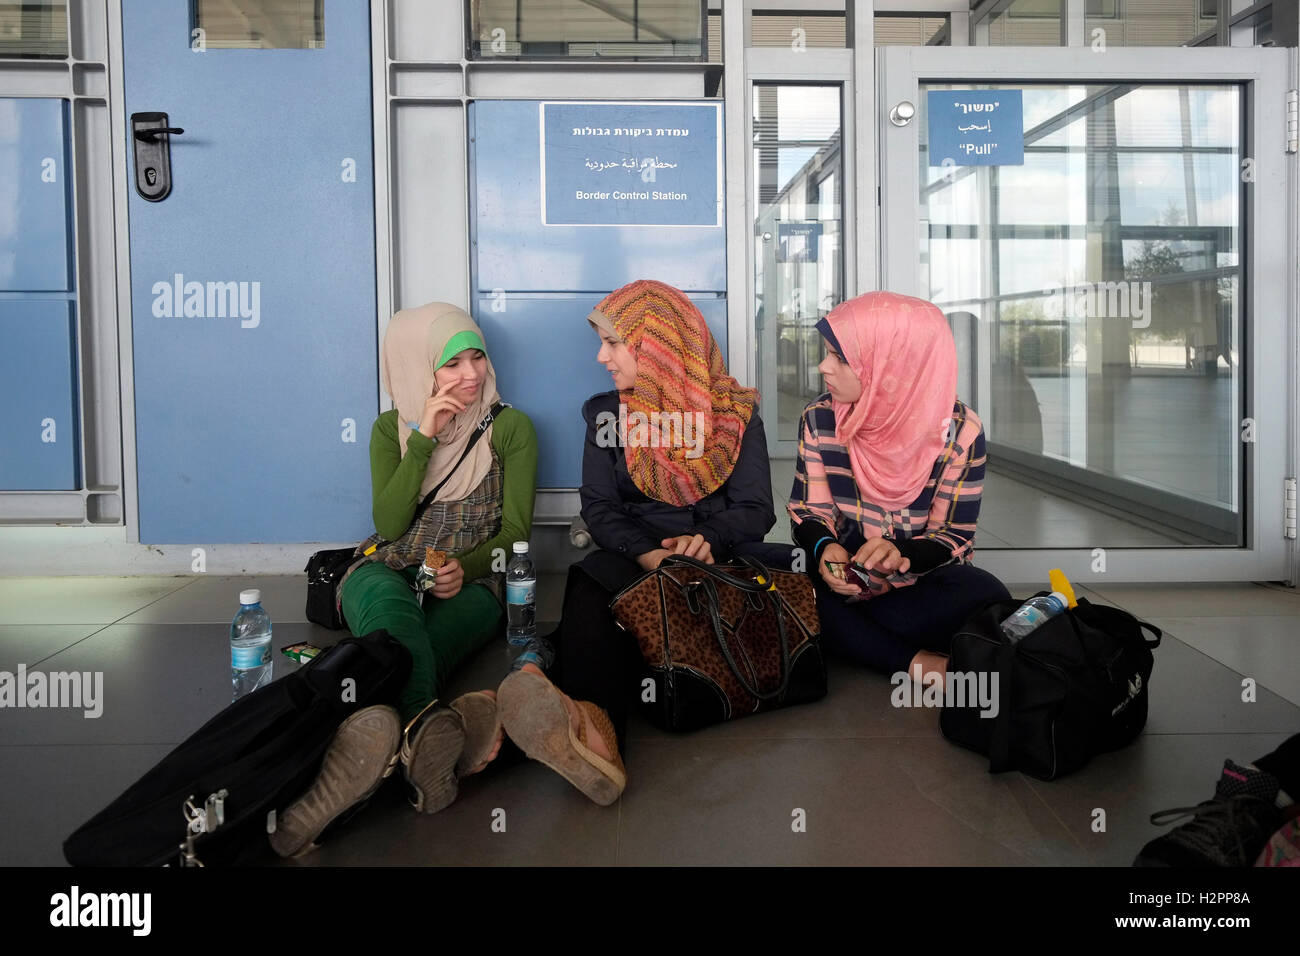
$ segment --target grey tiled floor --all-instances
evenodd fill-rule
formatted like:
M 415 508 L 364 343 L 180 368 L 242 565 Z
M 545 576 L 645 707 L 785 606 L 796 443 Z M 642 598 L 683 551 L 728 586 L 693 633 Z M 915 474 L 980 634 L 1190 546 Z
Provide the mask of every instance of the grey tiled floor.
M 633 719 L 627 750 L 630 786 L 615 807 L 596 807 L 539 764 L 500 766 L 463 783 L 459 801 L 438 815 L 423 816 L 406 807 L 401 785 L 390 783 L 364 811 L 321 849 L 292 865 L 397 864 L 883 864 L 1012 865 L 1127 864 L 1143 842 L 1158 832 L 1146 819 L 1155 810 L 1208 798 L 1224 757 L 1251 761 L 1300 729 L 1300 596 L 1287 589 L 1242 585 L 1112 586 L 1087 592 L 1090 599 L 1127 608 L 1167 630 L 1151 684 L 1151 710 L 1146 732 L 1134 744 L 1052 784 L 1014 773 L 989 775 L 984 758 L 951 745 L 939 734 L 936 711 L 891 708 L 888 678 L 833 662 L 830 696 L 822 702 L 677 737 Z M 104 671 L 104 708 L 97 720 L 69 710 L 0 709 L 0 864 L 60 864 L 63 838 L 228 702 L 227 629 L 240 587 L 259 586 L 275 626 L 276 647 L 298 640 L 331 643 L 339 636 L 304 621 L 304 577 L 199 577 L 0 579 L 0 670 Z M 496 684 L 509 665 L 504 639 L 485 648 L 456 675 L 448 694 Z M 556 620 L 563 578 L 543 576 L 539 617 Z M 1241 702 L 1244 676 L 1259 684 L 1255 703 Z M 1106 810 L 1106 832 L 1091 829 L 1097 807 Z M 803 833 L 791 827 L 798 810 L 807 823 Z M 277 677 L 295 666 L 277 659 Z M 1012 586 L 1018 596 L 1038 589 Z

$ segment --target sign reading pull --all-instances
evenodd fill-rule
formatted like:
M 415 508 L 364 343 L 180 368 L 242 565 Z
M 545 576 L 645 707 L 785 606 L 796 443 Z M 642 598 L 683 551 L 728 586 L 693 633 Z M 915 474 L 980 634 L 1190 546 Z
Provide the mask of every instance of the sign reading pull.
M 164 200 L 171 192 L 172 181 L 170 163 L 170 136 L 184 133 L 184 129 L 169 127 L 168 114 L 161 112 L 139 112 L 131 115 L 136 177 L 136 188 L 139 195 L 147 201 L 156 202 Z

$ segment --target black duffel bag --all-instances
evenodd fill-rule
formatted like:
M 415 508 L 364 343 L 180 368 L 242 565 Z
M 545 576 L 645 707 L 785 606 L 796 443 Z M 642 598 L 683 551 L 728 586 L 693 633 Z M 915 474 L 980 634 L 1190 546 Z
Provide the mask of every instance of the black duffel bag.
M 1118 749 L 1132 741 L 1144 728 L 1147 716 L 1149 683 L 1154 661 L 1152 650 L 1160 644 L 1162 630 L 1118 608 L 1096 605 L 1081 597 L 1075 606 L 1053 617 L 1015 643 L 1007 640 L 999 625 L 1025 601 L 997 601 L 973 613 L 952 640 L 949 669 L 951 684 L 967 683 L 996 678 L 996 708 L 982 708 L 977 695 L 956 693 L 957 686 L 949 690 L 939 724 L 946 738 L 989 757 L 989 772 L 1016 770 L 1049 781 L 1081 768 L 1093 755 Z M 1143 628 L 1155 636 L 1148 640 Z
M 313 783 L 337 728 L 350 713 L 364 706 L 395 703 L 410 674 L 410 652 L 382 629 L 364 637 L 348 637 L 297 670 L 235 701 L 208 721 L 102 811 L 78 829 L 64 842 L 64 856 L 73 866 L 156 866 L 179 863 L 189 833 L 186 821 L 202 811 L 212 818 L 192 842 L 192 861 L 208 865 L 252 862 L 268 851 L 268 814 L 284 810 Z

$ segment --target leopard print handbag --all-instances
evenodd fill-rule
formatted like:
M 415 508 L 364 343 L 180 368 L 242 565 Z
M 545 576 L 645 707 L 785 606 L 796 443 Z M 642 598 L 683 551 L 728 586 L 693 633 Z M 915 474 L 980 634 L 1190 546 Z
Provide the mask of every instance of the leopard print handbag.
M 652 723 L 666 730 L 684 731 L 781 707 L 821 699 L 827 692 L 826 668 L 820 645 L 820 628 L 813 585 L 805 574 L 770 570 L 747 555 L 739 565 L 712 565 L 676 554 L 617 594 L 609 605 L 619 627 L 636 637 L 650 684 L 642 681 L 639 697 L 643 712 Z

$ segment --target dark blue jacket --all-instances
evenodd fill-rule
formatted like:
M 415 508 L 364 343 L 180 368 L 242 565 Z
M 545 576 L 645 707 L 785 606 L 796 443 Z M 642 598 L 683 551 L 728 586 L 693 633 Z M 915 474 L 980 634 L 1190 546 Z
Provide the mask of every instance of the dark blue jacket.
M 737 544 L 761 541 L 775 523 L 767 446 L 762 423 L 756 409 L 745 429 L 738 459 L 728 480 L 716 491 L 692 505 L 679 507 L 646 497 L 636 486 L 628 473 L 624 447 L 601 447 L 597 443 L 597 419 L 603 411 L 618 416 L 620 397 L 616 390 L 595 395 L 582 406 L 586 427 L 581 495 L 581 515 L 598 547 L 632 558 L 662 547 L 662 538 L 684 534 L 701 534 L 709 543 L 715 561 L 726 561 Z

